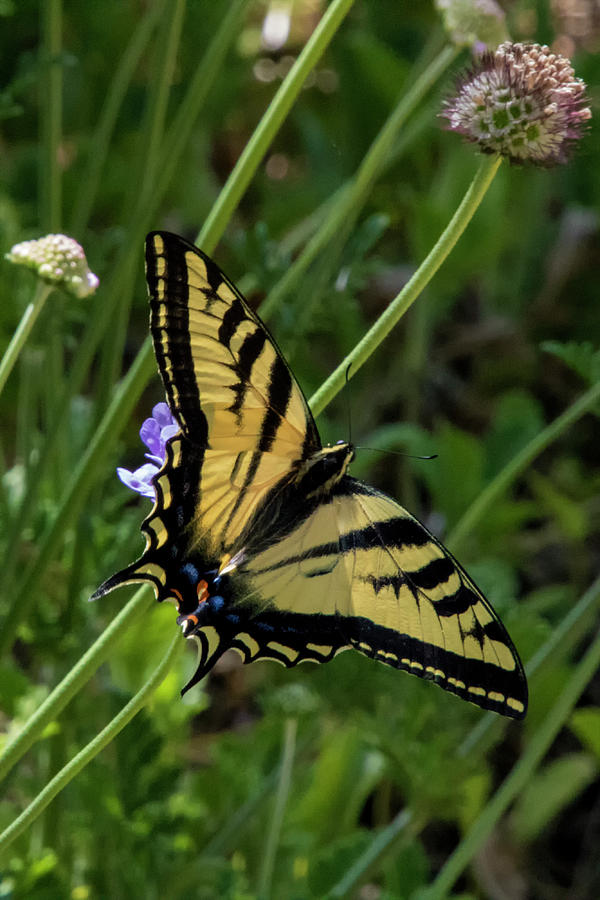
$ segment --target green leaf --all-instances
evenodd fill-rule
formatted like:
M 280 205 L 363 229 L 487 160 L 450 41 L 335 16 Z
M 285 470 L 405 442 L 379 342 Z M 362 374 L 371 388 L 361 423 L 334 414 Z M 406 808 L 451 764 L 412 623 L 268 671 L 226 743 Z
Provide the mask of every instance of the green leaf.
M 384 763 L 382 755 L 367 748 L 360 732 L 356 727 L 350 727 L 329 735 L 315 768 L 310 786 L 295 808 L 294 821 L 317 838 L 329 838 L 342 833 L 356 824 L 362 805 L 381 775 Z
M 483 486 L 483 466 L 484 456 L 482 447 L 477 439 L 453 426 L 445 423 L 436 433 L 436 450 L 439 457 L 423 469 L 423 476 L 431 492 L 435 507 L 444 513 L 450 526 L 456 521 L 477 495 Z
M 491 774 L 489 770 L 477 772 L 463 780 L 462 789 L 462 800 L 459 811 L 460 823 L 463 830 L 466 830 L 474 822 L 481 811 L 490 792 L 491 786 Z
M 556 356 L 579 375 L 592 385 L 600 381 L 600 349 L 596 349 L 592 343 L 588 341 L 579 342 L 575 341 L 564 342 L 554 341 L 546 341 L 541 344 L 541 349 Z
M 577 709 L 573 713 L 569 725 L 572 730 L 587 750 L 594 754 L 598 762 L 600 762 L 600 710 L 597 706 Z
M 563 492 L 558 489 L 553 483 L 538 472 L 531 471 L 527 481 L 546 512 L 556 519 L 565 535 L 572 540 L 579 541 L 584 540 L 588 532 L 588 522 L 585 510 L 579 502 L 574 501 Z
M 389 893 L 382 895 L 399 900 L 408 900 L 414 892 L 426 885 L 431 867 L 423 844 L 416 839 L 401 845 L 393 855 L 392 859 L 384 866 L 385 880 L 385 885 Z
M 485 441 L 486 463 L 487 477 L 491 478 L 501 470 L 532 439 L 541 431 L 545 424 L 540 405 L 527 391 L 516 390 L 504 394 L 498 403 L 490 431 Z
M 552 761 L 534 776 L 521 796 L 511 817 L 511 825 L 515 839 L 519 842 L 531 842 L 593 781 L 598 772 L 598 764 L 592 755 L 583 753 L 572 753 Z
M 373 838 L 373 833 L 365 830 L 354 832 L 332 842 L 322 851 L 315 854 L 312 859 L 308 875 L 308 882 L 313 896 L 320 898 L 325 897 L 327 893 L 343 876 L 360 855 L 367 849 Z

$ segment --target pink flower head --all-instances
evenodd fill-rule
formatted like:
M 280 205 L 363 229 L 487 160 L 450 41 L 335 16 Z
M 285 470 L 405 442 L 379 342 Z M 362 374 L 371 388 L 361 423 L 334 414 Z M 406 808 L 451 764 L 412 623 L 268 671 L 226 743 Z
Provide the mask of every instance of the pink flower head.
M 546 167 L 566 162 L 574 143 L 580 138 L 591 115 L 585 92 L 585 83 L 575 76 L 569 60 L 559 54 L 553 54 L 547 46 L 505 42 L 492 53 L 486 52 L 466 75 L 461 78 L 455 96 L 445 102 L 441 115 L 448 119 L 449 128 L 465 136 L 467 140 L 478 144 L 483 153 L 500 153 L 514 163 L 530 163 Z

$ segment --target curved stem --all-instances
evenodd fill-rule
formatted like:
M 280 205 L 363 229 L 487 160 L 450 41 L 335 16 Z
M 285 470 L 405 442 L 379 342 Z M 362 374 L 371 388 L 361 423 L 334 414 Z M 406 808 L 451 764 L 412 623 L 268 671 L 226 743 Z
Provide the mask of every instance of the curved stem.
M 0 854 L 36 819 L 58 793 L 120 732 L 143 707 L 169 671 L 175 657 L 182 645 L 179 633 L 174 638 L 164 658 L 141 689 L 109 724 L 91 741 L 54 777 L 21 814 L 0 836 Z
M 110 437 L 128 418 L 154 367 L 154 360 L 149 340 L 147 341 L 118 389 L 72 477 L 62 498 L 59 509 L 40 542 L 38 556 L 26 572 L 18 587 L 14 589 L 11 603 L 0 633 L 0 656 L 11 646 L 19 624 L 24 619 L 36 597 L 38 581 L 63 537 L 66 528 L 81 507 L 93 483 L 96 469 L 111 445 Z
M 34 299 L 26 308 L 0 363 L 0 392 L 1 392 L 30 333 L 36 320 L 54 286 L 38 281 Z
M 583 659 L 576 668 L 550 711 L 530 740 L 526 750 L 496 793 L 489 802 L 443 867 L 428 890 L 424 891 L 423 900 L 443 900 L 472 858 L 485 841 L 495 825 L 513 800 L 525 786 L 569 716 L 590 679 L 600 664 L 600 633 L 598 633 Z
M 350 217 L 355 218 L 369 195 L 373 185 L 388 161 L 399 132 L 411 114 L 419 105 L 423 98 L 460 52 L 456 47 L 448 46 L 441 51 L 414 83 L 407 93 L 401 98 L 376 137 L 354 176 L 339 193 L 337 201 L 329 209 L 320 227 L 310 240 L 303 251 L 289 268 L 261 305 L 259 312 L 262 318 L 269 318 L 283 297 L 289 293 L 316 257 L 347 223 Z
M 149 589 L 145 586 L 137 590 L 133 597 L 108 626 L 100 636 L 38 708 L 18 734 L 6 746 L 0 757 L 0 780 L 5 777 L 18 761 L 41 735 L 48 724 L 57 717 L 71 699 L 92 676 L 107 657 L 112 648 L 133 622 L 148 613 L 154 601 Z
M 463 199 L 448 225 L 426 258 L 402 290 L 370 329 L 321 387 L 310 398 L 309 404 L 315 416 L 321 412 L 345 385 L 347 379 L 352 377 L 381 343 L 423 290 L 451 251 L 476 211 L 501 163 L 501 157 L 486 157 L 482 161 L 478 170 Z
M 258 895 L 262 900 L 266 900 L 270 896 L 273 871 L 283 820 L 291 783 L 291 777 L 296 746 L 297 724 L 297 718 L 287 718 L 284 725 L 283 745 L 280 772 L 271 824 L 267 836 L 267 840 L 260 877 Z
M 41 161 L 42 209 L 40 218 L 43 225 L 42 230 L 48 233 L 60 231 L 62 198 L 62 180 L 59 162 L 59 151 L 62 127 L 62 116 L 63 62 L 61 58 L 62 44 L 62 0 L 48 0 L 41 7 L 41 23 L 43 35 L 43 46 L 45 75 L 42 79 L 41 115 L 42 119 L 42 150 Z
M 355 0 L 332 0 L 325 13 L 279 89 L 246 146 L 209 214 L 196 242 L 206 252 L 212 252 L 277 131 L 286 117 L 309 73 L 316 65 Z

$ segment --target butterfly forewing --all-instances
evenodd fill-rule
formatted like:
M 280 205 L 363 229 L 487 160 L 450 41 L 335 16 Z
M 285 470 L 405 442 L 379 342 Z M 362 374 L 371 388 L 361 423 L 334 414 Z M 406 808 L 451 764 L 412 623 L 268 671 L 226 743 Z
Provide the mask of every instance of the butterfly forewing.
M 157 358 L 171 408 L 187 438 L 203 446 L 235 453 L 248 449 L 297 460 L 320 447 L 318 432 L 304 397 L 274 341 L 239 293 L 213 262 L 192 245 L 173 235 L 158 231 L 149 235 L 146 244 L 146 271 L 150 295 L 151 329 Z

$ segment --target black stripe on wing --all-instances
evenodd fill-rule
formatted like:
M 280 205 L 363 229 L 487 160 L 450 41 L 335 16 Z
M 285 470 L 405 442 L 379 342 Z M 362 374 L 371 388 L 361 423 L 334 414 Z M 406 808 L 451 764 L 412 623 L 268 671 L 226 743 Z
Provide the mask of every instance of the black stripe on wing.
M 444 689 L 480 707 L 514 718 L 522 718 L 525 714 L 527 703 L 521 671 L 496 670 L 477 658 L 466 661 L 463 656 L 386 628 L 364 617 L 346 617 L 338 615 L 310 614 L 265 610 L 236 625 L 237 634 L 226 643 L 240 652 L 246 664 L 261 659 L 272 659 L 290 668 L 304 661 L 327 662 L 342 650 L 353 647 L 371 658 L 438 684 Z
M 216 300 L 228 303 L 218 330 L 218 341 L 231 352 L 231 343 L 241 325 L 249 320 L 255 327 L 234 356 L 236 374 L 240 381 L 235 387 L 236 396 L 230 409 L 240 424 L 252 369 L 266 342 L 272 349 L 274 357 L 268 401 L 270 408 L 264 420 L 261 438 L 264 450 L 271 445 L 277 432 L 277 425 L 284 416 L 293 391 L 303 409 L 304 433 L 302 444 L 298 449 L 298 459 L 305 459 L 322 447 L 317 428 L 305 398 L 268 328 L 251 309 L 235 286 L 211 259 L 191 243 L 169 232 L 151 232 L 146 239 L 146 267 L 151 306 L 151 325 L 157 358 L 171 408 L 187 436 L 196 442 L 206 439 L 206 426 L 195 421 L 202 399 L 202 385 L 197 385 L 189 327 L 189 307 L 197 303 L 201 312 L 214 315 L 211 309 Z M 190 252 L 203 261 L 206 272 L 207 286 L 190 288 L 186 255 Z M 225 285 L 234 297 L 224 301 L 221 289 Z M 159 321 L 159 315 L 166 316 L 166 325 Z
M 208 428 L 206 418 L 202 412 L 199 387 L 196 379 L 189 327 L 189 296 L 188 269 L 185 257 L 185 244 L 165 233 L 156 233 L 163 243 L 162 253 L 157 253 L 153 232 L 146 238 L 146 276 L 150 300 L 150 323 L 156 357 L 171 411 L 179 423 L 185 435 L 198 446 L 206 446 L 208 439 Z

